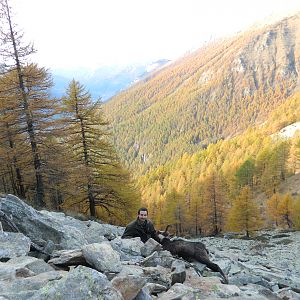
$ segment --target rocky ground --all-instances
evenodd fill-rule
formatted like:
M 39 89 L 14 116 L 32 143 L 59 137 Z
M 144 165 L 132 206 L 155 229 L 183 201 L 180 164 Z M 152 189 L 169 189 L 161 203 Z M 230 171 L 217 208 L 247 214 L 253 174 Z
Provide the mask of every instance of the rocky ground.
M 300 232 L 278 232 L 272 231 L 260 232 L 255 239 L 247 240 L 228 234 L 221 238 L 200 238 L 210 252 L 211 260 L 218 264 L 228 276 L 229 284 L 223 284 L 219 273 L 214 273 L 199 263 L 190 264 L 172 256 L 168 251 L 163 251 L 161 245 L 151 239 L 144 245 L 139 238 L 124 240 L 120 238 L 124 228 L 91 221 L 80 221 L 61 213 L 35 210 L 13 195 L 0 196 L 0 220 L 4 230 L 0 234 L 0 300 L 51 299 L 77 300 L 96 299 L 126 300 L 175 299 L 189 300 L 196 299 L 285 299 L 300 299 Z

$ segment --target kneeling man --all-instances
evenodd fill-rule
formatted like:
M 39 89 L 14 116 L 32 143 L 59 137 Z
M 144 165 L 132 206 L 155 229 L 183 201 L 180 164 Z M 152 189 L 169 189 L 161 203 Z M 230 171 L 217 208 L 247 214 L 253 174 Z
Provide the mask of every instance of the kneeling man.
M 159 239 L 153 224 L 149 219 L 148 221 L 148 212 L 147 208 L 140 208 L 138 211 L 137 219 L 132 222 L 126 226 L 125 230 L 122 236 L 122 239 L 129 238 L 140 237 L 143 243 L 144 242 L 145 243 L 149 238 L 153 238 L 155 240 L 159 242 Z

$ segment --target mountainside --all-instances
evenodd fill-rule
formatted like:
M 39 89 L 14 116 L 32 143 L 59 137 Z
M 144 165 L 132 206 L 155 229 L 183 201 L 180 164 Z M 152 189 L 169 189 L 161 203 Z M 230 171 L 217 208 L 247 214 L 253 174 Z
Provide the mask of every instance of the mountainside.
M 74 77 L 84 85 L 91 94 L 95 101 L 101 96 L 102 101 L 105 101 L 119 92 L 127 88 L 134 83 L 142 79 L 153 71 L 170 62 L 166 59 L 162 59 L 151 63 L 138 64 L 125 67 L 123 66 L 116 66 L 102 67 L 95 70 L 86 69 L 68 70 L 53 70 L 54 86 L 52 92 L 53 96 L 60 97 L 64 94 L 67 86 Z
M 234 37 L 208 45 L 156 72 L 127 90 L 120 93 L 105 104 L 104 111 L 111 118 L 116 144 L 124 160 L 136 171 L 143 172 L 151 167 L 165 162 L 171 158 L 178 157 L 185 152 L 192 152 L 205 147 L 210 143 L 220 139 L 227 139 L 246 129 L 249 125 L 264 121 L 268 113 L 284 101 L 300 87 L 300 81 L 298 72 L 300 68 L 300 13 L 290 17 L 286 18 L 274 24 L 242 33 Z

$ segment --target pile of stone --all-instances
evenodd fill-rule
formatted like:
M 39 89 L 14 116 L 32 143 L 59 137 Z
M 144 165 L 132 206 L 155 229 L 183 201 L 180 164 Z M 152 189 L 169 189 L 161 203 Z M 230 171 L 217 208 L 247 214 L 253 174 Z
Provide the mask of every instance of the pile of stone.
M 235 239 L 228 236 L 221 238 L 201 238 L 210 251 L 211 260 L 219 264 L 228 276 L 230 284 L 222 284 L 220 274 L 212 272 L 199 263 L 191 264 L 172 256 L 169 252 L 162 249 L 161 245 L 151 239 L 143 244 L 139 238 L 129 239 L 121 239 L 124 228 L 91 221 L 81 221 L 57 212 L 37 211 L 13 195 L 5 195 L 0 198 L 0 219 L 3 229 L 0 233 L 0 300 L 55 299 L 74 300 L 99 299 L 124 300 L 177 299 L 221 299 L 225 298 L 240 299 L 300 299 L 300 234 L 296 232 L 281 233 L 275 232 L 264 232 L 254 240 Z

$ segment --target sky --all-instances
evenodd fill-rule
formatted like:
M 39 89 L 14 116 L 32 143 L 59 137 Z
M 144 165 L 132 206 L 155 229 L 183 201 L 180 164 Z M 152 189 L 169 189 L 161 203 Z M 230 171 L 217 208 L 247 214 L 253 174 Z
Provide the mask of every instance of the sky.
M 300 0 L 83 0 L 10 0 L 14 14 L 14 20 L 24 32 L 26 40 L 34 42 L 37 51 L 34 60 L 42 66 L 52 69 L 74 69 L 83 67 L 95 69 L 101 66 L 120 65 L 125 65 L 161 59 L 176 59 L 192 50 L 199 48 L 205 43 L 217 38 L 234 34 L 249 27 L 256 22 L 260 22 L 271 16 L 288 13 L 295 10 L 300 11 Z

